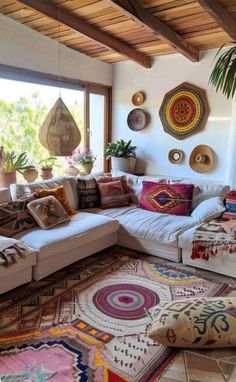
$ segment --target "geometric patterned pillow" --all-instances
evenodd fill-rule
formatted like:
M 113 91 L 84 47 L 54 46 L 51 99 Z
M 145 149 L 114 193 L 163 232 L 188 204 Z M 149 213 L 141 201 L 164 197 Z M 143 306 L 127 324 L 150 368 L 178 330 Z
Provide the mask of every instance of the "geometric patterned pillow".
M 121 180 L 111 181 L 113 182 L 103 183 L 98 183 L 98 185 L 101 197 L 101 208 L 113 208 L 117 207 L 126 206 L 129 204 L 126 196 L 124 192 L 123 186 Z
M 191 209 L 192 193 L 195 185 L 189 184 L 169 184 L 159 183 L 147 181 L 143 181 L 143 186 L 139 203 L 138 207 L 155 212 L 170 214 L 175 215 L 181 215 L 183 216 L 190 215 Z
M 114 181 L 120 180 L 122 184 L 124 192 L 124 193 L 126 196 L 128 201 L 131 202 L 132 202 L 132 200 L 130 194 L 130 190 L 128 186 L 127 181 L 125 176 L 116 177 L 112 177 L 109 173 L 108 177 L 105 173 L 104 176 L 96 176 L 96 180 L 97 184 L 104 183 L 108 183 Z
M 79 208 L 82 209 L 89 208 L 93 208 L 100 207 L 101 201 L 97 183 L 94 177 L 89 179 L 78 179 Z
M 232 297 L 221 297 L 209 298 L 200 298 L 188 299 L 163 303 L 149 310 L 152 320 L 151 328 L 148 331 L 149 337 L 167 346 L 175 347 L 194 348 L 204 348 L 227 347 L 236 346 L 236 299 Z
M 0 234 L 7 237 L 11 237 L 19 233 L 30 229 L 38 225 L 35 220 L 30 214 L 27 208 L 28 203 L 35 199 L 35 195 L 31 195 L 31 196 L 10 202 L 1 204 L 0 207 Z
M 67 198 L 65 190 L 63 185 L 62 185 L 55 188 L 43 189 L 36 189 L 35 192 L 36 193 L 38 197 L 43 197 L 52 195 L 53 196 L 57 199 L 64 208 L 69 215 L 71 215 L 75 214 L 75 210 L 71 207 Z
M 223 221 L 224 220 L 228 220 L 231 219 L 236 220 L 236 190 L 233 190 L 228 193 L 227 193 L 225 198 L 226 202 L 226 210 L 222 216 Z
M 63 207 L 59 202 L 54 196 L 47 196 L 33 201 L 28 204 L 27 207 L 30 213 L 35 219 L 38 223 L 40 227 L 44 229 L 48 229 L 65 222 L 70 220 L 69 216 Z

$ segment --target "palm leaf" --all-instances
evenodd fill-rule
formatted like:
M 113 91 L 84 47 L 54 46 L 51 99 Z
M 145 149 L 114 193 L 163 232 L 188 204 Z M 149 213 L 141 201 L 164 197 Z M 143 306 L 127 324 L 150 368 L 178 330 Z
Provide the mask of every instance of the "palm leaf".
M 209 82 L 215 87 L 216 91 L 222 91 L 224 95 L 228 98 L 232 97 L 233 99 L 236 89 L 236 45 L 226 51 L 219 56 L 223 47 L 223 45 L 217 53 L 216 57 L 218 57 L 217 61 L 210 76 Z

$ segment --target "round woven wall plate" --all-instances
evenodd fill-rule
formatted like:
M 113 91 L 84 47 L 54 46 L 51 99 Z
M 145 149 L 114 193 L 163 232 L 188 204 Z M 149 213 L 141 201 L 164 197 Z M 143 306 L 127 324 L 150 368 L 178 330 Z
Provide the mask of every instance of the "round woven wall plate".
M 132 99 L 132 103 L 136 106 L 140 106 L 144 101 L 144 93 L 142 92 L 137 92 L 133 94 Z
M 182 162 L 184 158 L 184 152 L 181 150 L 177 149 L 173 149 L 169 151 L 168 156 L 169 161 L 173 164 L 178 164 Z
M 195 133 L 204 127 L 209 114 L 209 109 L 205 91 L 197 87 L 187 83 L 183 83 L 165 94 L 159 113 L 162 123 L 164 131 L 177 139 L 183 139 Z
M 131 130 L 136 131 L 142 130 L 146 125 L 146 117 L 145 112 L 141 109 L 138 108 L 134 109 L 128 114 L 127 121 L 128 126 Z

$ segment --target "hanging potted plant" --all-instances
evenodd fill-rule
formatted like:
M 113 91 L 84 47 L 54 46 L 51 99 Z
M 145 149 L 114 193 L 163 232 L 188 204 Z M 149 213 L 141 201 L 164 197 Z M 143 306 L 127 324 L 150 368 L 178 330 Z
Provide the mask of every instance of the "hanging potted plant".
M 218 57 L 215 65 L 210 76 L 209 82 L 216 88 L 216 91 L 221 90 L 227 98 L 233 98 L 235 94 L 236 88 L 236 44 L 234 46 L 227 50 L 222 53 L 223 45 L 218 51 L 216 57 Z
M 126 143 L 122 138 L 121 140 L 117 140 L 113 143 L 108 143 L 105 149 L 105 153 L 104 155 L 107 160 L 111 159 L 111 165 L 112 169 L 115 169 L 120 170 L 126 172 L 133 173 L 135 169 L 136 159 L 136 146 L 132 146 L 131 143 L 132 141 L 130 140 Z
M 24 152 L 18 155 L 13 151 L 4 151 L 4 149 L 2 145 L 0 148 L 0 186 L 3 187 L 9 187 L 10 184 L 15 183 L 16 183 L 16 171 L 20 172 L 22 175 L 24 170 L 31 168 L 33 166 L 27 165 L 28 161 L 27 154 L 28 153 Z
M 41 172 L 40 176 L 41 176 L 43 180 L 51 179 L 53 177 L 53 173 L 52 172 L 53 168 L 56 164 L 57 158 L 52 156 L 49 157 L 44 159 L 39 162 L 39 163 L 41 166 Z

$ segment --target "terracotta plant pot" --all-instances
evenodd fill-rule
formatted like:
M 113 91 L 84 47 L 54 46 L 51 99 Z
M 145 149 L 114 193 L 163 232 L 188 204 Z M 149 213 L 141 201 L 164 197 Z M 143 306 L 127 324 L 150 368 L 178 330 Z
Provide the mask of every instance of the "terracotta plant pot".
M 49 169 L 41 169 L 41 173 L 40 175 L 43 180 L 45 180 L 53 178 L 52 168 L 47 168 Z
M 74 166 L 73 167 L 72 165 L 68 167 L 65 171 L 66 175 L 71 176 L 77 176 L 80 172 L 78 168 Z
M 0 187 L 7 188 L 12 184 L 16 183 L 16 171 L 9 173 L 4 173 L 0 172 Z
M 82 174 L 86 175 L 91 173 L 93 166 L 92 162 L 91 164 L 89 164 L 81 165 Z
M 38 175 L 38 171 L 34 168 L 30 168 L 32 169 L 26 169 L 23 173 L 24 179 L 29 183 L 33 182 L 37 179 Z

